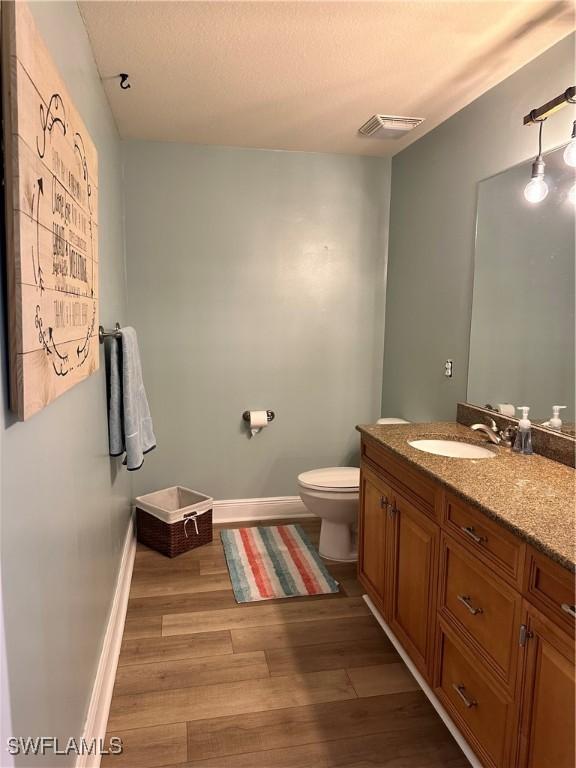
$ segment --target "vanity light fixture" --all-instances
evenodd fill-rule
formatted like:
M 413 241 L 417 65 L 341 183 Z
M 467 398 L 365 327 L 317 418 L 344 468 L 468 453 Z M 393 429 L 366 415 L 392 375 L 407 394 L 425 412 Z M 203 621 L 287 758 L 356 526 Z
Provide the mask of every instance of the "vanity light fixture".
M 568 104 L 572 104 L 576 103 L 576 86 L 569 86 L 564 92 L 553 99 L 537 108 L 531 110 L 528 114 L 524 116 L 523 121 L 524 125 L 529 125 L 545 119 Z
M 573 123 L 573 126 L 571 135 L 571 139 L 564 151 L 563 158 L 567 165 L 571 167 L 576 167 L 576 119 Z
M 543 123 L 548 117 L 568 104 L 576 104 L 576 86 L 571 85 L 561 94 L 537 108 L 531 110 L 523 119 L 524 126 L 539 123 L 539 152 L 532 166 L 532 177 L 526 186 L 524 193 L 526 200 L 531 203 L 538 203 L 544 200 L 548 193 L 548 186 L 544 178 L 545 164 L 542 155 L 542 129 Z M 564 160 L 570 167 L 576 167 L 576 122 L 574 120 L 571 140 L 564 152 Z M 576 204 L 576 183 L 568 192 L 568 199 Z
M 542 134 L 543 124 L 546 118 L 542 118 L 537 121 L 539 124 L 539 136 L 538 155 L 532 165 L 532 170 L 531 179 L 526 186 L 524 192 L 525 199 L 529 202 L 535 204 L 542 202 L 548 194 L 548 186 L 544 178 L 545 168 L 545 164 L 542 154 Z

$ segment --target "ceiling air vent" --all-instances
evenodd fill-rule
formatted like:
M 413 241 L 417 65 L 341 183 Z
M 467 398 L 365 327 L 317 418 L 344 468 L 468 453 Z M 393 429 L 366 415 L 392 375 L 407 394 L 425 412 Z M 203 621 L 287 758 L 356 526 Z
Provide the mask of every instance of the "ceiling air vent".
M 361 135 L 386 139 L 395 139 L 401 137 L 423 122 L 424 118 L 416 118 L 377 114 L 373 116 L 363 125 L 358 129 Z

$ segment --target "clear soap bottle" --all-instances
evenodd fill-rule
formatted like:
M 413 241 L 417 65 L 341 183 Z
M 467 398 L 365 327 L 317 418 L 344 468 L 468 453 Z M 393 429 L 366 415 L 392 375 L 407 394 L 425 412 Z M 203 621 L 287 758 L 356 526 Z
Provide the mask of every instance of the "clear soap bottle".
M 528 417 L 530 408 L 527 406 L 522 406 L 517 409 L 522 411 L 522 417 L 519 421 L 518 429 L 515 441 L 512 450 L 518 453 L 528 455 L 533 454 L 531 434 L 531 422 Z

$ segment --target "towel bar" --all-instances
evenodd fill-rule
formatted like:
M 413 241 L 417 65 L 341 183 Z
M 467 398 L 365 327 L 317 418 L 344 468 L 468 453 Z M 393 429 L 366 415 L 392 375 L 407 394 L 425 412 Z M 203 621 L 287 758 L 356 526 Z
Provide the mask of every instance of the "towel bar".
M 113 338 L 121 338 L 121 329 L 119 323 L 117 322 L 114 330 L 106 331 L 103 326 L 99 326 L 99 342 L 102 344 L 106 338 L 112 337 Z

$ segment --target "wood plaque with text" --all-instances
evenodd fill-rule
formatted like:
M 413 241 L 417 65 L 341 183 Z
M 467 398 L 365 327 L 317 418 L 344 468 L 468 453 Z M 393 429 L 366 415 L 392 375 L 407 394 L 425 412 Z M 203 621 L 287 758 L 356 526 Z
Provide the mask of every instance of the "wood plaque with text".
M 37 30 L 26 2 L 1 2 L 2 45 L 2 95 L 3 99 L 7 277 L 8 295 L 8 335 L 11 407 L 21 419 L 26 419 L 97 370 L 99 363 L 98 322 L 98 165 L 96 149 L 47 49 Z

